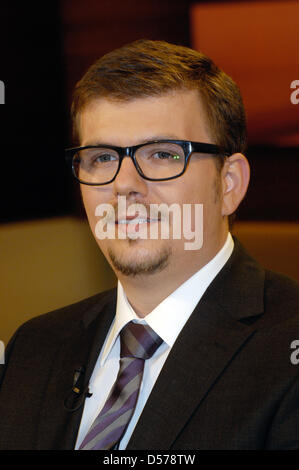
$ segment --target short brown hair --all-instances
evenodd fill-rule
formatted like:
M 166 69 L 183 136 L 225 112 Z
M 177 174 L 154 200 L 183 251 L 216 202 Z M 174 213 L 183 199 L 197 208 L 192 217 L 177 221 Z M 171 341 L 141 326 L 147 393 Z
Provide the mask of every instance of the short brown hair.
M 126 45 L 105 55 L 94 63 L 75 87 L 71 111 L 73 122 L 74 139 L 78 141 L 77 120 L 78 116 L 85 106 L 95 99 L 103 97 L 117 101 L 127 101 L 137 98 L 142 98 L 162 95 L 174 90 L 197 89 L 204 107 L 209 126 L 214 142 L 230 154 L 237 152 L 244 152 L 246 148 L 246 119 L 242 100 L 239 89 L 233 80 L 216 66 L 213 61 L 201 53 L 187 47 L 171 44 L 164 41 L 155 41 L 143 39 Z

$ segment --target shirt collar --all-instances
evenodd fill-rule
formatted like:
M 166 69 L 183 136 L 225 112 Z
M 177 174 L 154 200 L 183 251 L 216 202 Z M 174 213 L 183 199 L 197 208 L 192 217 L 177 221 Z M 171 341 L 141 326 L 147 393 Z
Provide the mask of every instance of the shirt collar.
M 226 241 L 214 258 L 181 285 L 144 318 L 139 318 L 134 311 L 127 298 L 122 285 L 118 280 L 117 295 L 117 305 L 115 318 L 108 335 L 106 343 L 104 347 L 101 363 L 104 363 L 121 330 L 128 322 L 133 321 L 140 323 L 147 324 L 158 334 L 169 347 L 172 347 L 181 330 L 195 308 L 207 288 L 228 260 L 232 253 L 234 247 L 234 243 L 231 235 L 229 232 Z

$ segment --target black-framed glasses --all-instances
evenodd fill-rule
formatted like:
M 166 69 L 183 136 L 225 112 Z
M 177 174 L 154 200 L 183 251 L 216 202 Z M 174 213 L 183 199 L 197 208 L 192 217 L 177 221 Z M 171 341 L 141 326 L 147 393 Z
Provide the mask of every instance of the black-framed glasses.
M 174 179 L 182 175 L 185 171 L 187 167 L 188 161 L 192 153 L 206 154 L 227 156 L 229 154 L 223 151 L 219 146 L 213 144 L 180 140 L 160 140 L 127 147 L 121 147 L 106 145 L 100 145 L 70 148 L 66 150 L 66 158 L 72 162 L 72 169 L 74 177 L 82 184 L 95 186 L 108 184 L 114 181 L 120 169 L 122 161 L 126 156 L 131 158 L 137 171 L 144 179 L 152 181 L 161 181 Z

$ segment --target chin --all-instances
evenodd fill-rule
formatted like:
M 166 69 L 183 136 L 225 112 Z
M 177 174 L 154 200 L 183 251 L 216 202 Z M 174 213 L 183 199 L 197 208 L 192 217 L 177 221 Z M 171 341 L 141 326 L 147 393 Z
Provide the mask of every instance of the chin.
M 165 269 L 168 265 L 172 252 L 171 247 L 167 246 L 162 247 L 159 249 L 155 249 L 144 246 L 144 244 L 138 242 L 143 242 L 143 240 L 127 240 L 132 249 L 127 247 L 124 251 L 118 249 L 108 248 L 108 255 L 111 266 L 116 272 L 124 275 L 133 277 L 143 275 L 152 275 Z

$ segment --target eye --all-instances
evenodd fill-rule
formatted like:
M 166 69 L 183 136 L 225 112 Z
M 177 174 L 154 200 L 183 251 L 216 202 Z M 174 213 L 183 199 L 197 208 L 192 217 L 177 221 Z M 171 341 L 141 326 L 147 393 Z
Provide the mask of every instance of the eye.
M 116 154 L 112 151 L 111 152 L 108 150 L 104 149 L 101 151 L 95 151 L 87 152 L 81 157 L 83 157 L 82 161 L 83 165 L 84 163 L 90 166 L 90 167 L 105 166 L 111 164 L 113 164 L 118 161 L 118 155 Z
M 113 161 L 117 160 L 117 157 L 115 155 L 107 153 L 104 154 L 96 155 L 95 155 L 93 159 L 94 162 L 97 163 L 104 163 Z
M 163 159 L 166 160 L 166 159 L 171 160 L 179 160 L 181 157 L 179 155 L 170 153 L 169 152 L 161 151 L 153 154 L 153 158 L 155 158 L 163 160 Z

